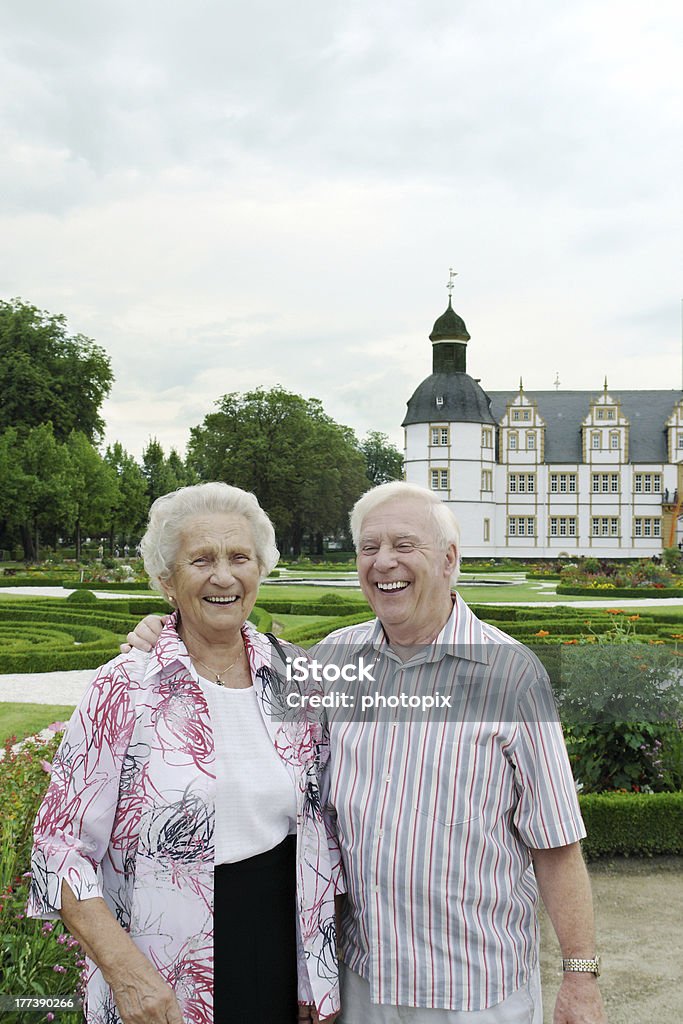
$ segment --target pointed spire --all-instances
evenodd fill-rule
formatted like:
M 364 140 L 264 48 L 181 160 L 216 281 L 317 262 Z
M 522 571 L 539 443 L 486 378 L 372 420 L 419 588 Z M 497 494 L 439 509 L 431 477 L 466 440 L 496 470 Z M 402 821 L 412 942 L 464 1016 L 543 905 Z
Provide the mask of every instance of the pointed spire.
M 604 391 L 605 397 L 607 394 L 608 386 L 607 377 L 605 374 L 604 383 Z
M 522 378 L 520 375 L 519 384 L 519 392 L 521 398 L 522 396 L 524 391 Z

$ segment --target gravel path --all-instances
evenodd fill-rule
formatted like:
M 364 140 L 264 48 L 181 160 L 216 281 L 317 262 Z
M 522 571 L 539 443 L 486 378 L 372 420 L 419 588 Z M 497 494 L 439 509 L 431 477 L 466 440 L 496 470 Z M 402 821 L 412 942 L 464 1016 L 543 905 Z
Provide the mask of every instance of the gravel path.
M 84 670 L 33 674 L 0 674 L 0 702 L 8 702 L 76 705 L 94 674 L 95 669 Z

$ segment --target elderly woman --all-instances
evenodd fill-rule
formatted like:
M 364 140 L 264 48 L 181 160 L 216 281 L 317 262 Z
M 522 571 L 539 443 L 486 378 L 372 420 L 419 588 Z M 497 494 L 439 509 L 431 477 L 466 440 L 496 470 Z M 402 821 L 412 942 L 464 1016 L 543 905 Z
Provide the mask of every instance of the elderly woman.
M 327 756 L 326 739 L 316 721 L 287 722 L 272 713 L 283 662 L 270 641 L 247 622 L 262 580 L 279 558 L 272 525 L 253 495 L 219 482 L 183 488 L 154 502 L 141 546 L 147 572 L 176 608 L 152 654 L 122 654 L 99 670 L 71 720 L 54 761 L 51 782 L 36 821 L 30 914 L 41 917 L 60 916 L 91 958 L 87 995 L 87 1021 L 111 1024 L 222 1024 L 283 1024 L 334 1017 L 338 1008 L 333 899 L 341 868 L 333 831 L 323 819 L 320 774 Z

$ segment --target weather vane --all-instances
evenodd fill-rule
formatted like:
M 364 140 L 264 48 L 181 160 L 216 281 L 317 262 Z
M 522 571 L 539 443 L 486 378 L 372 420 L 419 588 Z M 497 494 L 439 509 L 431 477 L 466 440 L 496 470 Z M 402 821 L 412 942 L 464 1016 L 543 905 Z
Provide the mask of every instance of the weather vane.
M 453 290 L 453 280 L 457 274 L 452 267 L 449 270 L 449 280 L 447 285 L 447 289 L 449 296 L 449 301 L 451 297 Z
M 559 390 L 561 383 L 559 376 L 559 372 L 558 372 L 555 379 L 554 384 L 556 391 Z

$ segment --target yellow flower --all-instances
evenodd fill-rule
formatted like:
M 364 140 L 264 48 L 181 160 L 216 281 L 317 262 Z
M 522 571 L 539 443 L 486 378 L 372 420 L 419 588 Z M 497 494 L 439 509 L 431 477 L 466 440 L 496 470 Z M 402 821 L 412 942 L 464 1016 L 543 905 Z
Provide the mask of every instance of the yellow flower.
M 544 637 L 550 635 L 549 631 L 541 629 L 539 631 L 532 635 L 539 637 Z

